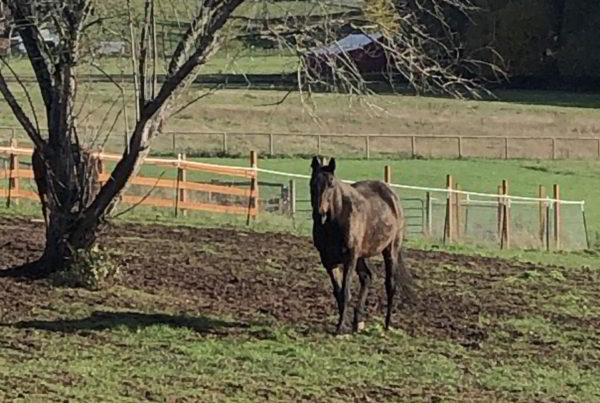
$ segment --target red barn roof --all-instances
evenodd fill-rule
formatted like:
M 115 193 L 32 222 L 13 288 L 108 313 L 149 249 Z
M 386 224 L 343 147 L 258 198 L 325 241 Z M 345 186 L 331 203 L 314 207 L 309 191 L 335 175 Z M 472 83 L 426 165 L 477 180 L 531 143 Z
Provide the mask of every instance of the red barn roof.
M 387 64 L 387 59 L 380 40 L 383 38 L 383 34 L 375 33 L 373 34 L 351 34 L 329 45 L 313 49 L 306 56 L 309 69 L 314 73 L 328 72 L 331 68 L 331 64 L 339 61 L 345 55 L 351 59 L 361 73 L 379 72 L 384 70 Z

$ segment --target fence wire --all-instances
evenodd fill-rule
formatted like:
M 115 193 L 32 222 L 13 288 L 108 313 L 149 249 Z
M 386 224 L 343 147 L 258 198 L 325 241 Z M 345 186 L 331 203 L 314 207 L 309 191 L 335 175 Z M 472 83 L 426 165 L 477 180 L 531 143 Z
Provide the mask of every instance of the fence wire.
M 404 209 L 407 238 L 425 238 L 438 241 L 451 241 L 486 246 L 501 245 L 504 228 L 504 214 L 508 214 L 507 224 L 509 235 L 509 247 L 545 249 L 583 249 L 589 246 L 586 230 L 583 201 L 558 200 L 551 198 L 537 198 L 513 195 L 501 195 L 450 189 L 433 188 L 392 183 L 390 185 L 398 195 Z M 309 181 L 311 176 L 257 168 L 261 179 L 270 182 L 282 182 L 284 198 L 282 205 L 287 207 L 282 211 L 305 225 L 311 226 L 311 213 Z M 295 186 L 295 211 L 291 207 L 292 202 L 289 198 L 289 189 Z M 554 213 L 558 205 L 560 215 L 557 223 Z M 264 191 L 261 187 L 261 200 Z M 343 180 L 349 184 L 354 181 Z
M 499 245 L 522 248 L 555 249 L 582 249 L 589 246 L 583 201 L 558 200 L 551 198 L 539 198 L 510 195 L 502 195 L 441 188 L 435 188 L 391 183 L 390 185 L 399 196 L 405 213 L 405 226 L 407 238 L 422 237 L 437 241 L 458 242 L 486 245 Z M 302 231 L 308 231 L 312 225 L 309 182 L 311 176 L 259 168 L 237 167 L 242 172 L 257 173 L 259 198 L 258 209 L 264 220 L 282 220 L 292 224 Z M 189 166 L 205 167 L 209 172 L 188 171 L 188 180 L 198 183 L 220 186 L 250 188 L 250 179 L 210 173 L 210 168 L 216 165 L 184 161 Z M 232 194 L 219 194 L 207 192 L 188 192 L 188 201 L 242 207 L 248 204 L 248 197 Z M 148 177 L 162 177 L 166 179 L 175 179 L 177 171 L 183 161 L 149 158 L 146 162 L 162 163 L 167 165 L 168 169 L 158 166 L 144 166 L 141 173 Z M 168 189 L 154 189 L 152 196 L 173 200 L 173 209 L 177 211 L 178 190 Z M 9 158 L 1 158 L 0 166 L 3 179 L 0 183 L 0 187 L 8 188 L 7 170 Z M 133 184 L 128 193 L 134 196 L 142 196 L 148 192 L 145 187 Z M 21 179 L 21 187 L 35 192 L 35 183 L 28 179 Z M 343 180 L 349 184 L 354 181 Z M 112 167 L 109 161 L 107 168 Z

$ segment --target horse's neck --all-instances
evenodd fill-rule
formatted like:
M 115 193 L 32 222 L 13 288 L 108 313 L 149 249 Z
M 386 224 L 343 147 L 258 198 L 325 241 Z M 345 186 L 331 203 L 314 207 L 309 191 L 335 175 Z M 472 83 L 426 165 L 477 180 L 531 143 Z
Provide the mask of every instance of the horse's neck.
M 347 211 L 345 204 L 346 201 L 352 197 L 352 193 L 356 193 L 360 197 L 357 191 L 351 186 L 347 184 L 340 182 L 334 191 L 333 199 L 333 203 L 331 205 L 331 215 L 339 221 Z

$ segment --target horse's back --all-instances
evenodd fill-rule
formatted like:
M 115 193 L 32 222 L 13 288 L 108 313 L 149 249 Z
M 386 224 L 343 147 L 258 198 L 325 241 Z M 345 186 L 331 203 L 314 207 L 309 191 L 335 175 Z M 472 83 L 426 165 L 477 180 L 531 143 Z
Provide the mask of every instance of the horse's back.
M 399 220 L 402 218 L 403 214 L 401 206 L 398 198 L 394 191 L 386 184 L 384 182 L 375 180 L 366 180 L 353 183 L 352 185 L 366 200 L 368 204 L 373 205 L 376 200 L 379 199 L 389 208 L 394 216 Z

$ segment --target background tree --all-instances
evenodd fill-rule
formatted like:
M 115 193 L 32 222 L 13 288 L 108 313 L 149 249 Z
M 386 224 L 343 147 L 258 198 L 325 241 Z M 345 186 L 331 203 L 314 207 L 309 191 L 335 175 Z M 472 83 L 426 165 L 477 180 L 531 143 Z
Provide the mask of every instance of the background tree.
M 67 267 L 76 251 L 89 249 L 96 241 L 98 231 L 126 188 L 130 178 L 137 173 L 163 123 L 177 110 L 177 99 L 193 82 L 203 65 L 226 41 L 254 35 L 270 38 L 302 58 L 310 47 L 328 44 L 349 28 L 365 32 L 381 31 L 384 35 L 378 40 L 384 48 L 392 69 L 416 88 L 446 92 L 458 96 L 475 95 L 484 90 L 471 67 L 478 62 L 462 56 L 459 39 L 446 18 L 450 12 L 466 14 L 473 8 L 467 0 L 444 0 L 406 1 L 387 0 L 351 1 L 349 6 L 332 12 L 330 2 L 310 2 L 301 14 L 283 12 L 278 20 L 258 16 L 260 26 L 235 13 L 240 8 L 276 4 L 269 1 L 235 0 L 129 0 L 125 1 L 79 0 L 0 0 L 11 12 L 15 29 L 23 41 L 43 102 L 43 110 L 36 110 L 26 87 L 4 59 L 0 73 L 0 91 L 35 147 L 34 168 L 47 213 L 47 239 L 44 254 L 29 270 L 36 275 L 44 275 Z M 97 184 L 97 166 L 90 153 L 94 145 L 84 144 L 80 127 L 82 97 L 78 75 L 83 65 L 103 71 L 93 47 L 98 38 L 118 39 L 127 43 L 134 89 L 135 115 L 131 125 L 126 124 L 127 145 L 104 185 Z M 369 87 L 346 53 L 326 57 L 336 88 L 354 94 L 369 93 Z M 181 31 L 173 49 L 158 50 L 157 19 L 170 15 Z M 328 84 L 332 82 L 309 72 L 305 63 L 299 63 L 298 84 L 304 94 L 310 94 L 317 84 Z M 45 41 L 42 34 L 43 28 L 55 32 L 58 40 L 54 46 Z M 125 112 L 124 108 L 114 114 L 105 128 L 110 135 L 115 121 Z M 18 100 L 13 93 L 16 84 L 27 94 L 24 100 Z M 5 76 L 15 76 L 10 86 Z

